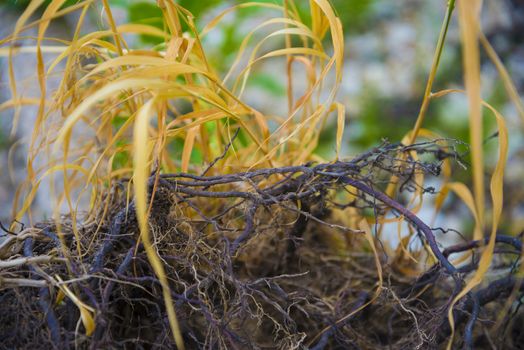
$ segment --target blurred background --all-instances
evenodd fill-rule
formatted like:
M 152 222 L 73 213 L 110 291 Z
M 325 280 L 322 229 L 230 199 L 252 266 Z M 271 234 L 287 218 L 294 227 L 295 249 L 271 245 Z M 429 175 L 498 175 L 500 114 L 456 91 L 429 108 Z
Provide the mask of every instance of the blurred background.
M 347 158 L 378 144 L 384 139 L 399 142 L 415 123 L 425 86 L 447 1 L 381 0 L 332 0 L 333 4 L 343 23 L 346 44 L 344 77 L 338 98 L 347 108 L 346 127 L 342 155 Z M 520 184 L 524 177 L 522 123 L 514 106 L 510 103 L 496 69 L 482 51 L 482 97 L 503 114 L 510 130 L 510 150 L 506 183 L 509 216 L 513 225 L 522 227 L 524 189 Z M 486 0 L 483 5 L 482 24 L 484 32 L 506 66 L 521 96 L 524 88 L 524 0 Z M 31 134 L 36 109 L 28 108 L 23 110 L 16 132 L 12 133 L 14 110 L 0 107 L 0 221 L 10 223 L 12 199 L 18 184 L 24 177 L 24 151 L 28 148 L 23 144 Z M 246 34 L 256 26 L 274 15 L 270 10 L 249 8 L 228 14 L 218 27 L 205 38 L 204 46 L 212 63 L 222 77 L 235 58 L 235 54 Z M 244 101 L 265 113 L 287 115 L 285 60 L 268 60 L 256 66 L 249 80 Z M 455 94 L 431 103 L 424 126 L 446 137 L 468 142 L 469 137 L 466 97 Z M 462 88 L 462 61 L 460 47 L 460 34 L 455 15 L 452 21 L 434 89 Z M 161 14 L 154 0 L 110 0 L 117 23 L 131 22 L 152 24 L 162 29 Z M 180 4 L 192 12 L 200 29 L 221 11 L 240 2 L 217 0 L 178 0 Z M 35 59 L 34 52 L 16 56 L 14 68 L 19 90 L 32 97 L 38 96 L 39 92 L 34 76 Z M 30 1 L 0 0 L 0 37 L 4 38 L 12 32 L 16 21 Z M 78 12 L 52 22 L 46 36 L 65 39 L 73 37 Z M 327 159 L 332 159 L 335 153 L 336 118 L 332 118 L 323 133 L 317 153 Z M 10 99 L 7 59 L 4 55 L 0 60 L 0 105 Z M 485 117 L 486 157 L 488 165 L 497 149 L 496 139 L 488 137 L 495 131 L 494 119 Z M 106 28 L 99 3 L 92 8 L 85 32 Z M 36 200 L 34 216 L 44 218 L 50 213 L 44 188 Z M 156 38 L 142 36 L 128 39 L 134 48 L 149 47 L 159 44 Z M 455 173 L 459 180 L 467 182 L 469 172 L 458 167 Z M 306 20 L 308 15 L 308 1 L 299 1 L 300 10 Z M 268 50 L 284 44 L 276 40 L 268 43 Z M 27 37 L 21 45 L 33 45 L 34 41 Z M 300 76 L 300 66 L 295 65 L 295 76 Z M 59 81 L 49 80 L 49 90 Z M 452 202 L 447 205 L 447 210 L 454 210 Z M 280 0 L 262 1 L 280 4 Z M 66 1 L 71 5 L 78 1 Z

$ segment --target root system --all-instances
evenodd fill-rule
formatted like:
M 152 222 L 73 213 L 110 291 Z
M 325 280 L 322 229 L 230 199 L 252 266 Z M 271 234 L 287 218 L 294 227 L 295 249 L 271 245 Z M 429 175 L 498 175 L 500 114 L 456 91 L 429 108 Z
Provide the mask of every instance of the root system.
M 420 188 L 416 175 L 439 176 L 443 160 L 459 160 L 455 150 L 437 141 L 408 146 L 386 143 L 350 161 L 256 170 L 217 176 L 152 173 L 149 182 L 151 201 L 149 223 L 156 250 L 166 269 L 186 349 L 427 349 L 444 347 L 450 339 L 448 312 L 451 302 L 477 267 L 484 241 L 463 241 L 444 249 L 435 239 L 445 235 L 444 230 L 431 228 L 404 204 L 384 194 L 384 186 L 392 176 L 397 177 L 401 193 L 417 192 L 429 198 L 435 189 Z M 174 347 L 160 284 L 142 247 L 133 201 L 125 180 L 113 186 L 106 199 L 107 206 L 76 222 L 66 215 L 58 222 L 44 222 L 16 233 L 7 231 L 0 247 L 0 340 L 0 348 L 158 349 Z M 524 340 L 522 329 L 523 316 L 519 302 L 524 286 L 517 274 L 522 248 L 522 239 L 501 234 L 497 238 L 496 253 L 488 279 L 454 305 L 454 348 L 489 348 L 490 342 L 504 349 L 519 349 Z M 365 218 L 377 231 L 381 225 L 373 220 L 379 217 L 403 218 L 414 234 L 405 251 L 391 249 L 377 238 L 371 240 L 359 224 Z M 82 309 L 94 316 L 95 330 L 87 335 Z M 451 259 L 462 253 L 462 263 Z M 411 158 L 414 150 L 423 161 Z

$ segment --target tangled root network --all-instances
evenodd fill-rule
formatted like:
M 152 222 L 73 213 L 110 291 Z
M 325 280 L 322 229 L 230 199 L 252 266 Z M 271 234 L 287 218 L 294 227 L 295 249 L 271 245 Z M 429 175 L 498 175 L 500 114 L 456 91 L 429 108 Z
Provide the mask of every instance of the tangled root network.
M 487 279 L 453 304 L 468 279 L 478 268 L 480 253 L 485 242 L 462 239 L 458 244 L 445 246 L 436 240 L 458 233 L 430 227 L 404 204 L 383 193 L 392 175 L 397 178 L 400 194 L 418 193 L 430 199 L 435 189 L 419 187 L 418 175 L 438 177 L 444 161 L 461 161 L 454 149 L 437 141 L 407 146 L 385 143 L 350 161 L 266 169 L 216 176 L 153 173 L 149 180 L 149 226 L 154 248 L 164 267 L 181 334 L 187 349 L 441 349 L 451 341 L 451 348 L 488 348 L 521 349 L 524 339 L 522 328 L 523 316 L 519 302 L 524 286 L 517 276 L 523 241 L 517 237 L 497 235 L 495 255 Z M 65 215 L 60 222 L 45 222 L 14 232 L 7 231 L 0 245 L 0 348 L 160 349 L 176 348 L 159 279 L 155 274 L 142 243 L 133 198 L 124 179 L 113 187 L 105 202 L 91 220 L 73 220 Z M 395 249 L 376 233 L 393 229 L 377 218 L 398 222 L 411 236 Z M 455 324 L 450 327 L 449 308 Z M 414 150 L 420 158 L 409 157 Z

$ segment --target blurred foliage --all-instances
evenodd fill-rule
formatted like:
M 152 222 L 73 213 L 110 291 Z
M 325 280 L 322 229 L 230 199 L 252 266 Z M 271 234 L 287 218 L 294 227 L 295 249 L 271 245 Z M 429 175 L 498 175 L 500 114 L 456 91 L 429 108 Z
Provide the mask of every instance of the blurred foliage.
M 397 96 L 389 97 L 381 96 L 372 85 L 364 88 L 367 92 L 361 94 L 362 98 L 358 101 L 360 113 L 351 123 L 353 129 L 347 143 L 359 150 L 371 147 L 379 139 L 400 140 L 414 122 L 422 99 L 422 89 L 416 89 L 416 95 L 401 97 Z M 221 23 L 219 27 L 219 41 L 207 46 L 210 63 L 222 73 L 229 67 L 246 34 L 238 29 L 242 24 L 255 20 L 268 12 L 264 8 L 250 7 L 238 9 L 230 19 Z M 384 10 L 377 7 L 382 4 L 377 0 L 331 0 L 332 4 L 343 24 L 345 36 L 372 31 L 368 23 L 378 23 L 391 20 L 383 16 Z M 463 109 L 443 102 L 432 105 L 429 110 L 433 116 L 426 121 L 427 127 L 444 135 L 462 140 L 469 139 L 469 125 L 467 121 L 467 110 L 464 99 Z M 154 0 L 109 0 L 109 4 L 126 10 L 129 22 L 150 25 L 165 31 L 165 25 L 162 12 Z M 452 82 L 461 80 L 461 66 L 453 63 L 462 59 L 459 47 L 448 44 L 438 75 L 436 90 L 444 88 Z M 206 0 L 201 1 L 179 0 L 176 2 L 191 12 L 200 28 L 207 15 L 230 6 L 242 3 L 242 1 Z M 280 78 L 261 72 L 253 72 L 248 82 L 249 86 L 265 91 L 270 96 L 283 98 L 286 93 L 286 87 Z M 322 133 L 317 152 L 323 156 L 330 154 L 334 146 L 333 139 L 336 125 L 328 125 Z M 496 108 L 502 108 L 506 100 L 502 82 L 499 79 L 486 100 Z M 312 24 L 308 1 L 299 1 L 295 4 L 299 15 L 305 23 Z M 142 34 L 139 38 L 143 46 L 158 46 L 163 48 L 164 40 L 159 37 Z M 4 0 L 9 5 L 22 9 L 26 7 L 30 0 Z M 489 135 L 496 123 L 489 118 L 485 118 L 485 138 Z M 420 76 L 416 80 L 422 83 L 425 79 L 427 67 L 415 67 L 420 70 Z M 383 54 L 373 59 L 386 65 Z M 79 0 L 67 0 L 63 6 L 74 4 Z M 275 0 L 263 0 L 257 2 L 275 3 Z M 46 6 L 51 0 L 45 0 Z
M 10 142 L 9 144 L 7 133 L 1 125 L 0 126 L 0 151 L 4 151 L 10 146 Z
M 211 47 L 213 54 L 208 58 L 214 66 L 226 71 L 232 61 L 242 41 L 246 37 L 244 32 L 237 30 L 242 24 L 253 20 L 262 13 L 268 13 L 265 9 L 255 7 L 239 8 L 233 18 L 220 24 L 220 42 L 215 44 L 216 48 Z M 377 0 L 334 0 L 332 2 L 347 32 L 362 30 L 372 11 L 372 6 Z M 111 4 L 127 8 L 129 22 L 151 25 L 164 30 L 163 16 L 155 1 L 142 1 L 129 4 L 120 0 L 111 0 Z M 231 5 L 242 3 L 241 1 L 232 1 L 208 0 L 202 1 L 180 0 L 176 1 L 193 14 L 198 23 L 206 14 L 224 4 Z M 285 88 L 278 80 L 270 76 L 256 73 L 250 80 L 250 84 L 261 88 L 274 96 L 285 96 Z M 297 2 L 297 10 L 304 23 L 311 24 L 311 18 L 308 1 Z M 160 45 L 164 41 L 160 38 L 141 34 L 140 38 L 144 45 Z M 272 0 L 264 0 L 259 2 L 276 3 Z
M 157 6 L 151 3 L 147 2 L 137 2 L 139 3 L 134 3 L 128 6 L 128 13 L 129 21 L 133 23 L 145 24 L 153 26 L 160 29 L 164 29 L 164 23 L 162 17 L 162 13 L 161 9 Z M 140 37 L 144 44 L 160 44 L 164 42 L 163 38 L 147 35 L 142 34 Z
M 225 1 L 217 0 L 206 0 L 202 1 L 188 0 L 178 0 L 177 3 L 183 7 L 191 12 L 195 17 L 199 17 L 202 14 L 209 9 L 218 5 L 224 2 Z
M 32 0 L 4 0 L 1 2 L 9 6 L 22 9 L 28 6 L 29 4 Z M 64 4 L 64 8 L 65 7 L 75 4 L 79 2 L 78 0 L 66 0 Z M 40 7 L 42 8 L 40 9 L 45 9 L 47 5 L 51 4 L 51 0 L 45 0 L 43 4 L 45 5 Z
M 343 24 L 343 27 L 346 33 L 350 33 L 354 31 L 361 31 L 368 27 L 364 25 L 369 21 L 374 6 L 379 1 L 375 0 L 333 0 L 332 3 Z

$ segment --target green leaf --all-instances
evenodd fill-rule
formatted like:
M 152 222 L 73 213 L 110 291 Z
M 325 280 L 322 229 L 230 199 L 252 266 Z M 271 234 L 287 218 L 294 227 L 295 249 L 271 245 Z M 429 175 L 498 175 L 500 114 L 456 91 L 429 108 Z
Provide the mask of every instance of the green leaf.
M 275 96 L 279 97 L 286 95 L 286 89 L 278 79 L 274 76 L 267 74 L 253 74 L 250 78 L 250 84 L 261 88 Z
M 129 5 L 127 4 L 129 21 L 135 23 L 143 24 L 147 24 L 156 27 L 160 29 L 164 29 L 163 17 L 162 10 L 154 3 L 144 2 L 140 2 Z M 162 38 L 146 35 L 140 35 L 140 39 L 144 44 L 148 44 L 157 45 L 164 42 Z

